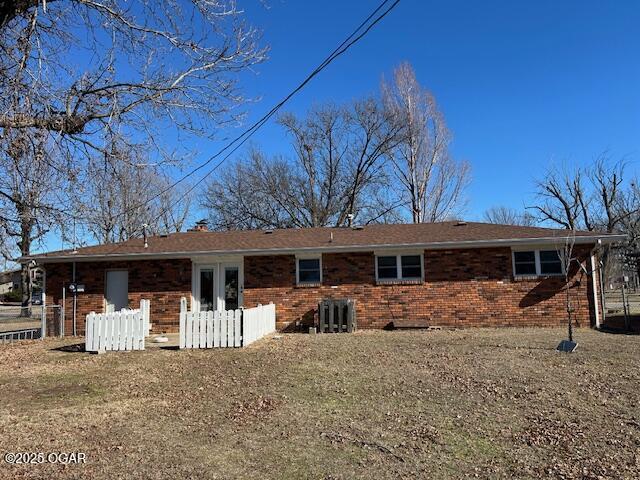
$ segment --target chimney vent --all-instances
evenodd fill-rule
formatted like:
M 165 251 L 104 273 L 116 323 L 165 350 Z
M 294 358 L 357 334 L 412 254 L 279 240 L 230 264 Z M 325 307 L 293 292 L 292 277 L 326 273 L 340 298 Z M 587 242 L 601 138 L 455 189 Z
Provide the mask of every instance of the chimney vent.
M 206 232 L 208 231 L 208 227 L 207 222 L 204 218 L 203 220 L 198 221 L 192 229 L 191 229 L 187 231 L 194 232 Z

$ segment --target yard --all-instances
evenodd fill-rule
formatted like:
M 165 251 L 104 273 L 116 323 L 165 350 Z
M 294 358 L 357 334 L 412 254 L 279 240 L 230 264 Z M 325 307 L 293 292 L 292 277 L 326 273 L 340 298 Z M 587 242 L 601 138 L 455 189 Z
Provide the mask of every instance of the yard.
M 329 479 L 372 478 L 640 478 L 640 337 L 577 330 L 579 349 L 574 355 L 560 354 L 552 350 L 565 333 L 562 329 L 477 329 L 458 331 L 361 332 L 337 335 L 287 335 L 263 340 L 246 349 L 179 351 L 155 348 L 142 352 L 95 355 L 55 349 L 77 343 L 72 340 L 53 340 L 0 346 L 0 452 L 86 452 L 87 462 L 82 465 L 10 465 L 0 460 L 0 478 L 308 478 Z

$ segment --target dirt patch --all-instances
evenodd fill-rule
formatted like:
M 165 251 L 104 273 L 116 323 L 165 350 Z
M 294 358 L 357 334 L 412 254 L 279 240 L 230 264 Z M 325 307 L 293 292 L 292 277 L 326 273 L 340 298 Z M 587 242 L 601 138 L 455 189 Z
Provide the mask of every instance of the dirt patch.
M 80 451 L 87 453 L 86 465 L 0 465 L 0 478 L 334 478 L 532 478 L 597 479 L 640 478 L 640 371 L 635 367 L 640 353 L 640 336 L 610 335 L 580 328 L 575 334 L 580 346 L 575 354 L 560 354 L 553 350 L 566 333 L 560 329 L 480 329 L 459 331 L 362 332 L 338 335 L 290 335 L 258 342 L 249 348 L 200 351 L 172 351 L 154 348 L 141 352 L 91 355 L 64 348 L 79 342 L 53 339 L 0 346 L 0 453 Z
M 234 402 L 232 410 L 228 415 L 228 418 L 239 423 L 246 423 L 250 420 L 267 417 L 277 406 L 277 401 L 271 397 L 258 396 L 256 399 Z

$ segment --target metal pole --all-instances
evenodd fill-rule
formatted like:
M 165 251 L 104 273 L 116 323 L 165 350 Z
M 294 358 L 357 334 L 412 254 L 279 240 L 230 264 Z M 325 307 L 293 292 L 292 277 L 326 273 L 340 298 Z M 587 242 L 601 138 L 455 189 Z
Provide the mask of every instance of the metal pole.
M 62 292 L 62 303 L 61 310 L 60 315 L 61 313 L 60 337 L 64 337 L 65 320 L 66 320 L 65 316 L 66 308 L 65 310 L 66 304 L 66 289 L 63 281 Z
M 623 282 L 622 289 L 622 301 L 623 305 L 624 321 L 625 329 L 629 330 L 628 310 L 627 311 L 628 306 L 626 296 L 626 290 L 625 285 Z
M 76 319 L 77 309 L 77 288 L 73 288 L 73 336 L 77 336 L 77 323 Z M 74 285 L 76 285 L 76 262 L 73 262 L 72 279 Z
M 606 320 L 606 307 L 605 305 L 606 297 L 604 293 L 605 286 L 604 283 L 603 272 L 602 267 L 603 265 L 601 261 L 598 262 L 599 268 L 600 290 L 601 303 L 602 315 L 601 325 L 604 325 Z
M 41 309 L 42 307 L 41 316 L 41 339 L 44 339 L 46 336 L 46 296 L 45 292 L 42 292 L 42 302 Z

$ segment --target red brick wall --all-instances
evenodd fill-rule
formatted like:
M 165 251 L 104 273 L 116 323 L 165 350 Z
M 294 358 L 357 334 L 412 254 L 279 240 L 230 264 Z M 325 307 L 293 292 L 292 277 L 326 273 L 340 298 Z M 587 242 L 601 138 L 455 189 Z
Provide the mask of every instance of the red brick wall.
M 566 322 L 566 294 L 564 290 L 564 278 L 553 277 L 523 280 L 513 280 L 511 250 L 507 247 L 469 250 L 446 250 L 424 251 L 425 282 L 421 284 L 376 285 L 373 252 L 357 253 L 324 254 L 322 259 L 323 271 L 323 285 L 318 287 L 299 287 L 295 285 L 295 256 L 262 256 L 244 257 L 245 280 L 244 303 L 246 307 L 272 301 L 277 304 L 278 328 L 294 327 L 296 322 L 311 324 L 320 298 L 355 298 L 359 327 L 364 328 L 380 328 L 402 320 L 425 325 L 462 327 L 475 326 L 558 326 Z M 591 290 L 591 277 L 582 274 L 576 266 L 571 271 L 574 284 L 570 290 L 577 324 L 588 327 L 592 321 L 593 304 Z M 582 262 L 588 259 L 589 247 L 576 247 L 575 252 Z
M 566 320 L 566 297 L 563 278 L 554 277 L 523 280 L 513 280 L 511 254 L 510 248 L 489 248 L 470 250 L 437 250 L 424 252 L 425 283 L 416 284 L 376 285 L 373 252 L 323 254 L 323 285 L 318 287 L 298 287 L 295 283 L 295 257 L 291 255 L 244 257 L 244 306 L 250 307 L 260 303 L 277 303 L 278 328 L 295 327 L 295 323 L 312 324 L 318 301 L 330 297 L 355 299 L 359 327 L 364 328 L 382 328 L 392 322 L 407 321 L 424 325 L 461 327 L 474 326 L 561 326 Z M 86 292 L 78 294 L 78 334 L 84 334 L 84 318 L 89 311 L 103 312 L 104 306 L 105 270 L 122 268 L 129 270 L 129 300 L 131 308 L 137 306 L 141 298 L 151 299 L 151 319 L 155 331 L 177 331 L 179 323 L 179 301 L 182 296 L 189 298 L 191 291 L 191 260 L 178 260 L 115 262 L 77 262 L 77 283 L 85 284 Z M 591 275 L 585 276 L 574 266 L 572 273 L 574 285 L 570 290 L 577 324 L 588 327 L 594 320 Z M 69 263 L 46 265 L 48 303 L 61 304 L 62 283 L 69 285 L 73 266 Z M 65 331 L 72 333 L 72 298 L 67 291 Z M 590 248 L 581 246 L 575 252 L 582 261 L 588 261 Z
M 129 278 L 129 306 L 136 309 L 141 299 L 149 299 L 151 303 L 151 320 L 154 331 L 177 331 L 179 324 L 179 308 L 180 298 L 184 296 L 189 298 L 191 294 L 191 261 L 186 259 L 177 259 L 173 260 L 152 260 L 121 262 L 76 262 L 76 283 L 85 285 L 85 292 L 77 294 L 77 326 L 79 335 L 83 335 L 86 315 L 91 311 L 104 312 L 104 298 L 106 269 L 127 269 Z M 62 304 L 62 285 L 68 286 L 72 279 L 72 263 L 62 263 L 58 264 L 45 264 L 47 304 Z M 65 311 L 65 333 L 72 335 L 72 297 L 67 288 Z

